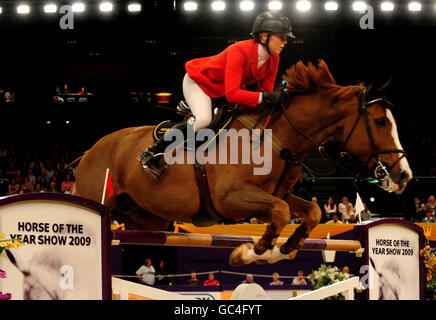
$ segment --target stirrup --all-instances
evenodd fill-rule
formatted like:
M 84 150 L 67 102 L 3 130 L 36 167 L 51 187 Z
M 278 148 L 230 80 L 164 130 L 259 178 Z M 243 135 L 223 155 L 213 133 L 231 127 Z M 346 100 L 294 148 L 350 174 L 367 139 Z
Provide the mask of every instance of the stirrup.
M 146 150 L 141 153 L 137 158 L 146 173 L 153 178 L 157 180 L 165 171 L 167 166 L 162 166 L 160 162 L 163 157 L 164 153 L 158 153 L 154 154 L 154 153 L 148 150 Z M 152 163 L 152 165 L 149 164 Z

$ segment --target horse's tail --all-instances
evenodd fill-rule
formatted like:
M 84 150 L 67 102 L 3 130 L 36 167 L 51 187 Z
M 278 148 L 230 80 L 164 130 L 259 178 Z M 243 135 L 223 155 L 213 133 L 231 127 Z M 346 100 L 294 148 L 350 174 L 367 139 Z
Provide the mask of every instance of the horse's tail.
M 86 154 L 89 150 L 86 151 L 80 156 L 70 163 L 64 167 L 65 169 L 71 166 L 77 162 L 79 162 Z

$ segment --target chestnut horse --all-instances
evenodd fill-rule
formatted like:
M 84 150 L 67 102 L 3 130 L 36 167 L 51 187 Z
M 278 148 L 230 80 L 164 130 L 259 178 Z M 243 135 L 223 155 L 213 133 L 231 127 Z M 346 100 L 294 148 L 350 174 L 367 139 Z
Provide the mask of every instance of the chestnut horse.
M 306 154 L 316 146 L 332 140 L 342 143 L 347 152 L 367 164 L 368 169 L 375 170 L 375 176 L 383 182 L 382 187 L 389 191 L 402 192 L 412 177 L 412 173 L 399 140 L 395 120 L 383 98 L 369 100 L 371 89 L 361 84 L 350 86 L 340 86 L 336 84 L 324 61 L 320 60 L 316 66 L 299 62 L 287 70 L 282 79 L 288 82 L 289 105 L 283 108 L 270 124 L 275 143 L 280 145 L 282 150 L 288 150 L 295 161 L 289 167 L 276 148 L 272 154 L 272 171 L 266 175 L 253 175 L 254 164 L 205 164 L 211 200 L 214 206 L 223 217 L 234 221 L 255 217 L 262 222 L 270 222 L 261 240 L 254 246 L 246 243 L 233 251 L 230 261 L 232 265 L 246 264 L 255 261 L 272 263 L 281 259 L 292 259 L 313 228 L 320 222 L 321 210 L 317 205 L 293 195 L 291 191 L 302 171 L 301 162 Z M 158 181 L 151 178 L 144 172 L 136 156 L 152 143 L 152 125 L 122 129 L 102 138 L 84 154 L 78 166 L 73 194 L 100 202 L 105 176 L 106 168 L 110 168 L 114 195 L 104 203 L 110 208 L 114 218 L 133 228 L 143 230 L 166 230 L 171 220 L 191 223 L 200 206 L 199 189 L 192 164 L 171 164 Z M 283 228 L 290 222 L 291 216 L 302 216 L 302 223 L 286 243 L 279 247 L 274 245 Z M 241 107 L 245 121 L 233 121 L 230 127 L 239 130 L 248 127 L 259 119 L 259 110 Z

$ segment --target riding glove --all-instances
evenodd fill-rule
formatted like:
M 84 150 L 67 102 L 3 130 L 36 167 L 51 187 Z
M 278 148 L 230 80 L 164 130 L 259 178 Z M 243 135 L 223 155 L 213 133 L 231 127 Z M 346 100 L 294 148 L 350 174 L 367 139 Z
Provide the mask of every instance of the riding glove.
M 262 95 L 262 102 L 274 105 L 278 105 L 286 103 L 286 102 L 288 98 L 287 94 L 283 91 L 276 91 L 270 92 L 264 91 Z

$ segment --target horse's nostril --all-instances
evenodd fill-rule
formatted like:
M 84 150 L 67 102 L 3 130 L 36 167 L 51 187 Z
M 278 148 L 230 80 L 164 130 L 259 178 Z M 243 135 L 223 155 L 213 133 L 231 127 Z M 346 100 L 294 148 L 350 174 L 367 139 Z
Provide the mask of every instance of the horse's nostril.
M 403 171 L 400 173 L 400 180 L 403 181 L 407 181 L 409 176 L 409 174 L 407 172 Z

